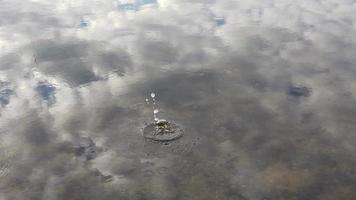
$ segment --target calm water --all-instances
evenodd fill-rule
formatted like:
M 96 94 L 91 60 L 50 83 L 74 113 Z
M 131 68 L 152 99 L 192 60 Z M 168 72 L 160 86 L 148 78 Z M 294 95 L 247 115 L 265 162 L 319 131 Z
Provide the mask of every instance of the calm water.
M 0 200 L 101 200 L 105 199 L 136 200 L 351 200 L 356 199 L 356 17 L 356 2 L 351 0 L 298 1 L 260 0 L 204 0 L 195 1 L 177 0 L 143 0 L 129 1 L 63 0 L 57 1 L 33 0 L 0 0 Z M 176 140 L 162 143 L 143 138 L 143 129 L 154 122 L 155 118 L 168 120 L 181 128 L 185 134 Z M 153 107 L 151 93 L 155 93 Z

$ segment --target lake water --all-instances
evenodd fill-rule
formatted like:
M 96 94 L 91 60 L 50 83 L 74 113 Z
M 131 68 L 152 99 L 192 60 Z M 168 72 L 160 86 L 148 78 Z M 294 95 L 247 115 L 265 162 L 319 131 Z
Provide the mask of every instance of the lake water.
M 356 19 L 356 2 L 349 0 L 299 1 L 258 0 L 254 1 L 216 0 L 195 1 L 177 0 L 143 0 L 129 1 L 63 0 L 57 1 L 33 0 L 0 0 L 0 200 L 101 200 L 105 199 L 146 200 L 351 200 L 356 198 Z M 161 129 L 155 129 L 158 122 L 162 122 Z

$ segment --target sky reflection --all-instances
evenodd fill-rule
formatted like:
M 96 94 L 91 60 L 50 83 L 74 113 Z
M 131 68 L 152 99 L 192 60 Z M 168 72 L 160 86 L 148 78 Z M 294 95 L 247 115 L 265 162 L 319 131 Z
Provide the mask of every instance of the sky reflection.
M 171 0 L 102 1 L 84 0 L 50 2 L 42 0 L 1 0 L 0 8 L 0 199 L 44 199 L 48 200 L 81 199 L 177 200 L 181 199 L 274 200 L 290 199 L 301 200 L 350 200 L 355 197 L 356 177 L 356 106 L 355 58 L 356 50 L 356 3 L 350 0 L 300 1 L 258 0 L 254 1 L 212 0 L 201 1 Z M 177 140 L 167 143 L 154 142 L 143 138 L 142 129 L 153 121 L 152 106 L 145 101 L 153 91 L 160 117 L 173 122 L 183 129 L 184 135 Z

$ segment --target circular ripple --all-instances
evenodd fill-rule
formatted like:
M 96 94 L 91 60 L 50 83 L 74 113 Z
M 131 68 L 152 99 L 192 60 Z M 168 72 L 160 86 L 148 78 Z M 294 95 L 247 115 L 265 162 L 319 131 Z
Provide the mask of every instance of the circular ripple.
M 155 141 L 162 142 L 167 142 L 171 141 L 176 140 L 183 136 L 183 131 L 179 126 L 174 123 L 166 121 L 162 122 L 152 123 L 146 126 L 143 130 L 143 136 L 148 139 Z
M 10 166 L 8 162 L 0 162 L 0 177 L 3 177 L 8 175 L 10 171 L 9 168 Z
M 15 151 L 10 146 L 5 144 L 0 141 L 0 178 L 7 176 L 11 171 L 13 162 L 15 157 Z

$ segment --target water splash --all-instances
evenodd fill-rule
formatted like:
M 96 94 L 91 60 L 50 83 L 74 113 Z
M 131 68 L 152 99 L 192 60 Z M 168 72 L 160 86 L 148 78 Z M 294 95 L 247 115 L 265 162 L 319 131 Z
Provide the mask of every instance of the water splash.
M 156 124 L 159 120 L 158 115 L 159 111 L 156 107 L 156 102 L 155 98 L 156 94 L 152 92 L 151 93 L 150 95 L 152 100 L 153 114 L 153 118 Z
M 156 123 L 152 123 L 147 126 L 143 129 L 143 136 L 147 139 L 154 140 L 152 141 L 164 142 L 164 143 L 179 139 L 179 138 L 183 136 L 183 130 L 176 124 L 172 122 L 170 122 L 166 120 L 160 120 Z
M 154 141 L 167 142 L 175 140 L 183 136 L 183 131 L 178 125 L 174 123 L 158 117 L 159 112 L 160 112 L 156 105 L 156 94 L 152 92 L 150 95 L 152 102 L 153 116 L 154 122 L 146 126 L 143 130 L 143 136 L 146 138 Z M 149 104 L 149 101 L 146 97 L 146 103 Z

